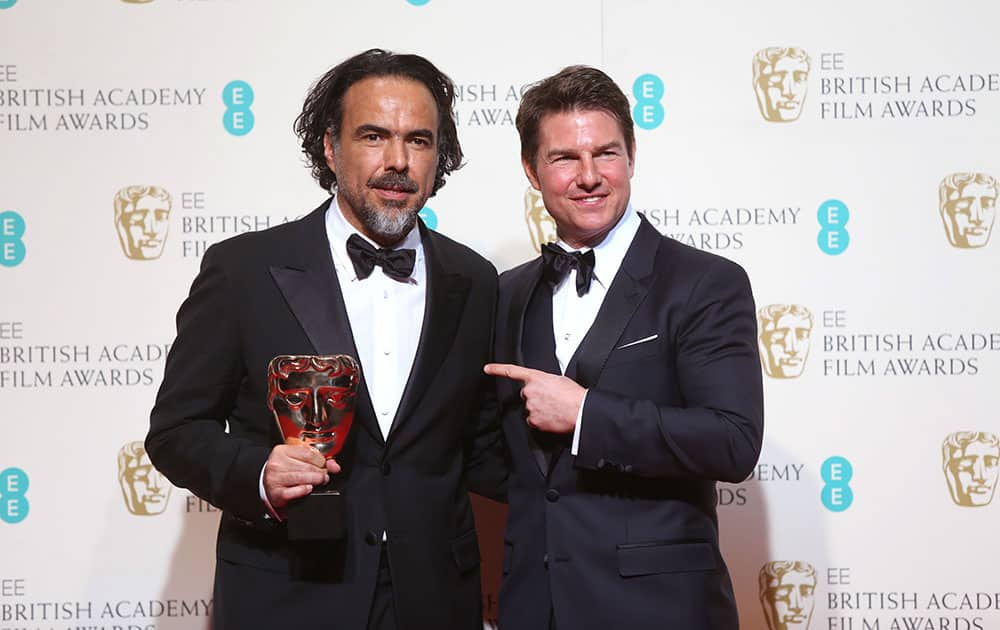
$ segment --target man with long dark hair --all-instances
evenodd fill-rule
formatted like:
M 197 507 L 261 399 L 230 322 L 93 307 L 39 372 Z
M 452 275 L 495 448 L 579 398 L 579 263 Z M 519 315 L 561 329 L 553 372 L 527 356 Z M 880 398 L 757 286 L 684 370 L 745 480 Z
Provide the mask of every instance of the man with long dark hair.
M 425 58 L 372 49 L 335 66 L 314 85 L 295 126 L 318 183 L 335 195 L 299 221 L 230 239 L 207 249 L 200 273 L 178 315 L 178 335 L 169 355 L 146 443 L 152 461 L 168 478 L 222 509 L 215 580 L 214 624 L 221 629 L 289 628 L 408 629 L 481 627 L 479 553 L 467 489 L 496 491 L 503 475 L 485 476 L 488 448 L 497 436 L 489 412 L 479 416 L 485 382 L 480 368 L 490 355 L 497 278 L 493 266 L 471 250 L 427 229 L 416 215 L 463 159 L 453 117 L 454 84 Z M 284 443 L 266 405 L 268 363 L 274 356 L 349 354 L 360 361 L 362 375 L 353 427 L 343 451 L 329 462 L 312 446 Z M 345 486 L 347 535 L 340 555 L 319 544 L 290 544 L 285 523 L 287 508 L 333 476 Z

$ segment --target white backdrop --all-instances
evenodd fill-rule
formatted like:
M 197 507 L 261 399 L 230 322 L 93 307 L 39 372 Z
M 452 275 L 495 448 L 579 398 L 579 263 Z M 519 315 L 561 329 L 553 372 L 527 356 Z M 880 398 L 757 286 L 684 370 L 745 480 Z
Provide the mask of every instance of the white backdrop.
M 304 166 L 291 126 L 311 82 L 348 55 L 376 46 L 425 55 L 451 76 L 462 91 L 457 111 L 467 163 L 429 203 L 424 217 L 439 230 L 472 246 L 504 269 L 533 256 L 514 118 L 521 87 L 572 63 L 596 64 L 614 77 L 636 105 L 638 154 L 632 201 L 663 233 L 738 261 L 749 271 L 759 309 L 786 304 L 762 341 L 767 429 L 760 465 L 745 483 L 719 486 L 722 537 L 746 629 L 769 628 L 767 609 L 789 616 L 787 628 L 965 630 L 1000 628 L 997 473 L 1000 352 L 999 293 L 992 273 L 1000 262 L 1000 245 L 991 233 L 1000 167 L 1000 4 L 981 2 L 731 2 L 372 0 L 364 2 L 229 0 L 0 0 L 0 630 L 92 627 L 159 630 L 209 627 L 217 511 L 118 452 L 144 435 L 177 311 L 208 243 L 301 216 L 325 199 Z M 151 246 L 130 258 L 116 228 L 114 197 L 128 186 L 156 186 L 166 190 Z M 484 561 L 486 617 L 495 618 L 502 509 L 478 502 Z M 761 593 L 759 573 L 776 561 L 798 561 L 796 568 Z M 943 211 L 938 190 L 947 175 L 982 174 L 946 190 Z M 120 482 L 122 472 L 147 492 L 143 504 Z M 955 432 L 980 432 L 950 449 L 941 448 Z M 772 47 L 772 57 L 755 79 L 754 57 Z M 955 223 L 979 228 L 948 238 Z

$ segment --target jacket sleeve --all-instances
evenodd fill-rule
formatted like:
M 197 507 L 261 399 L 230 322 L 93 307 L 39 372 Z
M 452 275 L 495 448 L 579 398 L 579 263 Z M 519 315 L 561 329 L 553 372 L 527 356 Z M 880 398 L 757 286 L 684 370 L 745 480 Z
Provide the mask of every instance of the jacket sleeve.
M 267 447 L 230 435 L 227 430 L 245 374 L 242 356 L 239 317 L 240 309 L 233 286 L 221 262 L 218 247 L 214 245 L 205 252 L 200 271 L 177 315 L 177 335 L 166 360 L 164 377 L 150 416 L 150 427 L 145 442 L 152 464 L 175 485 L 186 488 L 216 506 L 250 522 L 262 519 L 265 512 L 259 493 L 259 476 L 270 451 Z
M 646 477 L 703 479 L 736 483 L 744 480 L 758 460 L 763 436 L 763 400 L 761 371 L 757 351 L 755 310 L 750 284 L 745 272 L 736 264 L 720 259 L 708 267 L 694 283 L 674 339 L 668 340 L 675 350 L 675 370 L 683 406 L 669 406 L 600 389 L 600 383 L 589 390 L 584 404 L 579 448 L 574 466 L 589 469 L 605 469 Z

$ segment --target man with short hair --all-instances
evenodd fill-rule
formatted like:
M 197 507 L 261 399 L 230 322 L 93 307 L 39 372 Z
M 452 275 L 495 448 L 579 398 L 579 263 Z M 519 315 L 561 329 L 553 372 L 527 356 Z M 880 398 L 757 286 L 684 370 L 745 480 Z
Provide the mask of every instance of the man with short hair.
M 738 627 L 733 589 L 719 547 L 715 481 L 744 481 L 758 459 L 763 429 L 762 381 L 757 357 L 754 305 L 747 276 L 737 264 L 665 238 L 630 206 L 630 180 L 634 170 L 635 141 L 628 99 L 607 75 L 595 69 L 575 65 L 537 83 L 524 94 L 517 117 L 525 173 L 557 225 L 558 244 L 544 246 L 542 256 L 501 275 L 495 349 L 499 363 L 486 365 L 486 372 L 498 377 L 498 393 L 511 463 L 503 581 L 499 599 L 499 627 L 512 630 L 654 629 L 719 630 Z
M 488 411 L 478 420 L 487 381 L 480 368 L 490 356 L 497 277 L 493 265 L 467 248 L 426 228 L 416 215 L 463 159 L 453 117 L 454 87 L 450 79 L 422 57 L 374 49 L 349 58 L 322 76 L 310 92 L 295 126 L 317 181 L 335 195 L 303 219 L 264 231 L 238 236 L 208 248 L 190 295 L 178 313 L 178 335 L 169 355 L 146 442 L 152 460 L 172 481 L 223 509 L 217 551 L 213 620 L 216 630 L 330 627 L 414 630 L 481 627 L 479 551 L 467 489 L 497 489 L 503 479 L 481 475 L 488 447 L 499 434 Z M 314 446 L 284 443 L 267 405 L 269 361 L 279 355 L 330 355 L 351 354 L 362 366 L 353 427 L 337 460 L 326 460 Z M 320 544 L 290 544 L 283 519 L 289 505 L 332 476 L 342 481 L 347 504 L 346 542 L 341 556 Z

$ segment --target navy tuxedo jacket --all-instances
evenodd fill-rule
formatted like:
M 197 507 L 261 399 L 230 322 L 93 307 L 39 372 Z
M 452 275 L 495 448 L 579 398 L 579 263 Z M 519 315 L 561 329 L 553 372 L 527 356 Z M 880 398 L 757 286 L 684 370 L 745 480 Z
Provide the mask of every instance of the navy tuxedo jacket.
M 559 630 L 626 628 L 635 629 L 731 630 L 739 626 L 729 575 L 720 552 L 716 502 L 716 481 L 744 481 L 757 461 L 763 434 L 762 386 L 756 339 L 756 318 L 750 284 L 741 266 L 661 236 L 644 218 L 595 320 L 569 365 L 577 381 L 589 389 L 584 405 L 578 455 L 562 452 L 549 470 L 526 423 L 517 381 L 497 379 L 505 437 L 512 456 L 508 495 L 510 507 L 506 530 L 499 618 L 502 630 L 548 630 L 551 613 Z M 524 364 L 525 310 L 543 271 L 539 258 L 501 274 L 495 349 L 499 362 Z

